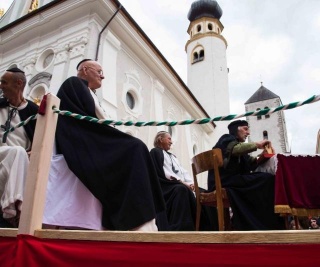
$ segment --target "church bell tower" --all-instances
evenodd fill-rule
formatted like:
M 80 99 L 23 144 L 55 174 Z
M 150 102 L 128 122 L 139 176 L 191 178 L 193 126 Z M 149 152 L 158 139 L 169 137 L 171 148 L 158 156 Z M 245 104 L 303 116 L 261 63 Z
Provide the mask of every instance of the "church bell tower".
M 224 116 L 230 113 L 229 93 L 228 82 L 228 72 L 226 54 L 227 42 L 221 34 L 224 28 L 220 20 L 222 14 L 222 10 L 217 2 L 213 0 L 199 0 L 192 3 L 188 16 L 190 23 L 187 31 L 190 37 L 186 44 L 185 48 L 187 53 L 187 65 L 188 75 L 187 82 L 188 86 L 203 107 L 212 118 L 218 116 Z M 214 135 L 217 139 L 221 135 L 228 132 L 227 127 L 228 122 L 216 122 L 217 126 Z
M 269 140 L 271 141 L 276 153 L 290 153 L 290 149 L 288 141 L 286 125 L 284 111 L 278 111 L 273 113 L 264 115 L 254 116 L 249 116 L 246 118 L 249 124 L 250 128 L 250 135 L 248 139 L 249 142 L 259 141 L 265 139 Z M 270 90 L 265 87 L 261 84 L 260 88 L 245 102 L 245 108 L 246 112 L 253 111 L 257 111 L 269 108 L 269 109 L 275 107 L 282 106 L 282 102 L 279 96 L 275 94 Z M 251 153 L 254 157 L 262 152 L 259 150 Z

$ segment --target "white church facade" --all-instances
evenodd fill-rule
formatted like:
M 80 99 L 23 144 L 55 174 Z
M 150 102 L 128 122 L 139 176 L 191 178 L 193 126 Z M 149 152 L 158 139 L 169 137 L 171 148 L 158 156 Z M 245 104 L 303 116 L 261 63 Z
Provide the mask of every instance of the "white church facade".
M 76 66 L 80 60 L 86 58 L 97 59 L 102 66 L 106 77 L 102 84 L 102 88 L 97 91 L 102 105 L 111 119 L 125 121 L 177 121 L 212 117 L 217 115 L 228 114 L 229 108 L 228 80 L 226 54 L 226 42 L 221 34 L 223 27 L 220 21 L 220 8 L 216 1 L 197 1 L 192 4 L 189 14 L 193 14 L 197 17 L 191 18 L 189 29 L 190 39 L 186 45 L 186 50 L 188 57 L 188 87 L 182 80 L 160 52 L 118 0 L 98 0 L 94 1 L 78 0 L 59 0 L 19 1 L 15 0 L 0 21 L 1 44 L 0 49 L 0 73 L 15 65 L 25 71 L 28 82 L 24 92 L 26 98 L 36 101 L 40 100 L 44 94 L 51 93 L 55 94 L 65 79 L 76 74 Z M 191 171 L 190 160 L 195 154 L 212 148 L 219 136 L 228 130 L 220 123 L 194 124 L 182 126 L 147 126 L 143 127 L 127 126 L 117 126 L 118 129 L 141 139 L 152 149 L 154 137 L 159 130 L 171 131 L 174 144 L 171 151 L 181 159 L 182 164 Z M 217 75 L 208 74 L 205 79 L 196 74 L 207 69 L 211 63 Z M 195 51 L 201 47 L 205 52 L 204 59 L 194 62 Z M 212 45 L 216 47 L 213 54 L 209 52 Z M 209 8 L 209 14 L 203 12 L 203 8 Z M 200 24 L 203 28 L 197 32 L 193 29 L 199 29 Z M 204 99 L 209 99 L 211 103 L 205 103 Z M 210 94 L 209 98 L 200 96 Z
M 130 15 L 118 0 L 97 0 L 93 1 L 79 0 L 33 0 L 19 1 L 15 0 L 0 21 L 0 73 L 15 65 L 25 71 L 28 81 L 25 91 L 25 97 L 37 102 L 47 93 L 56 94 L 64 79 L 76 75 L 76 66 L 80 60 L 86 58 L 97 59 L 102 66 L 106 77 L 102 84 L 102 88 L 97 91 L 102 106 L 112 120 L 148 122 L 153 121 L 161 122 L 205 118 L 230 114 L 228 75 L 229 70 L 226 57 L 227 41 L 222 34 L 224 27 L 221 22 L 222 11 L 217 1 L 197 0 L 191 5 L 188 15 L 190 23 L 188 29 L 189 39 L 185 46 L 187 57 L 187 86 L 157 48 Z M 143 140 L 151 150 L 154 137 L 159 130 L 167 130 L 172 134 L 173 142 L 172 152 L 177 155 L 183 165 L 191 172 L 190 159 L 196 154 L 212 148 L 220 136 L 226 132 L 229 121 L 198 125 L 194 124 L 175 126 L 117 126 L 118 129 Z M 247 117 L 251 130 L 250 142 L 265 138 L 271 139 L 277 152 L 290 152 L 283 112 L 277 112 L 267 117 Z M 282 104 L 278 96 L 256 101 L 256 94 L 245 103 L 245 111 L 253 111 L 266 107 L 274 107 Z

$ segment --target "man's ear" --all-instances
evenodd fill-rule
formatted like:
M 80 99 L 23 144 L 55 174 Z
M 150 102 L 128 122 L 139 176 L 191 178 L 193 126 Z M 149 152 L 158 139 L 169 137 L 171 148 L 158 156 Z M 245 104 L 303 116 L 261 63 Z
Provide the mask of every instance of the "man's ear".
M 17 85 L 22 87 L 23 85 L 23 81 L 21 79 L 17 79 L 16 84 L 17 82 Z

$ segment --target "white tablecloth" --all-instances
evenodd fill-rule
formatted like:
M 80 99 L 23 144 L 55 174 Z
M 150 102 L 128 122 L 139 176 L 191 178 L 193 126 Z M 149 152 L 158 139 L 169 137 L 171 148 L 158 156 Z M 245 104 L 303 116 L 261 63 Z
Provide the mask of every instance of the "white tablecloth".
M 265 162 L 257 167 L 255 171 L 260 172 L 265 172 L 270 173 L 274 175 L 276 174 L 277 164 L 277 156 L 275 155 L 273 156 Z

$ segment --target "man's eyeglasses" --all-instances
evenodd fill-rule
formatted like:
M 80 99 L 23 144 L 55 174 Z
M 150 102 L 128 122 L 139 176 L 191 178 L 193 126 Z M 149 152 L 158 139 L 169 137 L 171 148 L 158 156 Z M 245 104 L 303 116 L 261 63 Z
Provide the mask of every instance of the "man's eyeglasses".
M 84 66 L 84 67 L 78 70 L 79 71 L 83 70 L 83 68 L 91 69 L 95 71 L 101 76 L 103 76 L 103 70 L 96 70 L 95 68 L 87 66 Z

